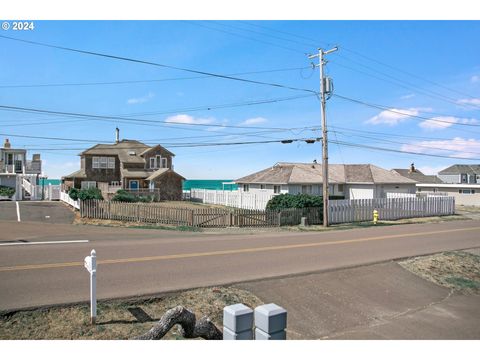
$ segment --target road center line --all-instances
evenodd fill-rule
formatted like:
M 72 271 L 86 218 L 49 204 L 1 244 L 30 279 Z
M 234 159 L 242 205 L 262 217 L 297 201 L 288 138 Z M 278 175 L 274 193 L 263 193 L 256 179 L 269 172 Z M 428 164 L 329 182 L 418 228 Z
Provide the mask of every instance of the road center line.
M 78 243 L 85 243 L 90 241 L 88 240 L 67 240 L 63 241 L 54 241 L 34 242 L 29 242 L 9 243 L 0 243 L 0 246 L 7 246 L 26 245 L 35 245 L 54 244 L 59 244 Z
M 397 234 L 346 240 L 336 240 L 312 243 L 308 243 L 285 245 L 227 250 L 214 251 L 210 252 L 176 254 L 145 257 L 117 259 L 113 259 L 97 261 L 97 264 L 110 264 L 129 263 L 149 261 L 167 260 L 172 259 L 181 259 L 208 256 L 225 255 L 260 252 L 301 248 L 318 247 L 323 246 L 365 242 L 386 240 L 391 239 L 450 233 L 468 231 L 479 231 L 480 227 L 472 227 L 472 228 L 444 230 L 423 232 L 402 234 Z M 0 272 L 9 271 L 43 269 L 83 266 L 84 262 L 76 262 L 23 265 L 0 267 Z
M 16 203 L 16 207 L 17 217 L 18 222 L 21 222 L 20 214 L 19 205 L 18 201 L 14 202 Z

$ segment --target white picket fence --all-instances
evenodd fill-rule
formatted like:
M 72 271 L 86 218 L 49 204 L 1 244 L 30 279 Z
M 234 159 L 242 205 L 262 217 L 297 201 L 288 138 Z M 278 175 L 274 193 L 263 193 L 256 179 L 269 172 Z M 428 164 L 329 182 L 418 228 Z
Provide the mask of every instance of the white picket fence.
M 331 224 L 364 221 L 371 221 L 373 218 L 373 211 L 377 210 L 379 214 L 379 220 L 394 220 L 406 218 L 434 216 L 453 215 L 455 212 L 455 197 L 424 197 L 420 198 L 384 198 L 370 199 L 348 200 L 329 200 L 329 221 Z
M 190 189 L 190 200 L 195 201 L 200 201 L 204 203 L 221 205 L 245 209 L 256 210 L 264 210 L 269 200 L 275 196 L 275 194 L 271 194 L 253 193 L 237 191 L 207 190 L 205 189 Z
M 386 198 L 416 198 L 416 194 L 403 193 L 399 193 L 387 192 L 386 194 Z
M 80 210 L 80 201 L 78 200 L 73 200 L 69 195 L 69 194 L 63 191 L 61 191 L 60 194 L 60 200 L 75 208 L 76 209 Z

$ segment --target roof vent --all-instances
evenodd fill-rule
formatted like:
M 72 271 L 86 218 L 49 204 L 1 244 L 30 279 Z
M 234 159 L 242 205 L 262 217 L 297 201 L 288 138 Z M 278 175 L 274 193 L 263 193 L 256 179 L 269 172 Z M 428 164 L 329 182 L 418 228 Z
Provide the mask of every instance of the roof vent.
M 135 156 L 136 154 L 136 152 L 134 151 L 129 151 L 128 154 L 132 156 Z
M 11 148 L 11 145 L 8 138 L 6 140 L 5 138 L 4 146 L 2 146 L 6 149 L 9 148 L 7 149 Z

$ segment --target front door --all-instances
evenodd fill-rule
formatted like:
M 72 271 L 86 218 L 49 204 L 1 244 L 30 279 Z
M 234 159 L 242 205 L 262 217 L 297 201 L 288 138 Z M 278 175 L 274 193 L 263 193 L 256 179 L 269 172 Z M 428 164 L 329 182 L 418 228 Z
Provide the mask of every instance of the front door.
M 138 189 L 139 184 L 138 180 L 130 180 L 129 183 L 129 188 L 132 189 L 136 189 L 134 190 Z

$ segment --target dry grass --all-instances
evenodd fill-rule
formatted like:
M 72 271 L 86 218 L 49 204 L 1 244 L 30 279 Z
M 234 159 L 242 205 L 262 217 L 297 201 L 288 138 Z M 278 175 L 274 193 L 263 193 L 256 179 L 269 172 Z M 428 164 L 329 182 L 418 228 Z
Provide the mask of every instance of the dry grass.
M 247 291 L 229 287 L 214 287 L 186 291 L 176 294 L 167 295 L 163 297 L 138 300 L 99 302 L 97 313 L 97 326 L 92 326 L 89 322 L 89 305 L 68 306 L 17 312 L 0 316 L 0 339 L 128 339 L 135 337 L 149 330 L 168 309 L 181 305 L 195 312 L 198 318 L 207 315 L 221 330 L 223 314 L 223 307 L 229 305 L 237 303 L 243 303 L 253 308 L 263 303 L 256 296 Z M 165 339 L 182 339 L 175 326 L 165 337 Z
M 433 282 L 439 285 L 464 293 L 471 293 L 480 294 L 480 256 L 461 251 L 454 252 L 445 252 L 428 256 L 417 257 L 400 262 L 399 264 L 406 269 L 429 281 Z

